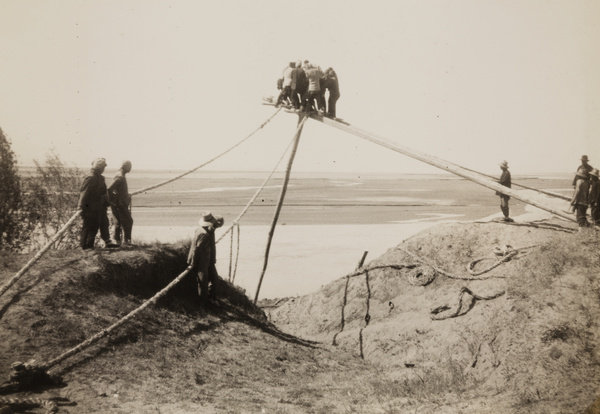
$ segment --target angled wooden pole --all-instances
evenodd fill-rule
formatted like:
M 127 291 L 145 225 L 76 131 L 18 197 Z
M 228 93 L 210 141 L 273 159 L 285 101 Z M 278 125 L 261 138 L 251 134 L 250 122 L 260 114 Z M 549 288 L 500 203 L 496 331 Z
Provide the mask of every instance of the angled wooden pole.
M 263 267 L 255 294 L 254 303 L 256 305 L 265 273 L 267 268 L 269 256 L 270 248 L 275 229 L 285 196 L 290 176 L 293 163 L 298 146 L 302 130 L 305 123 L 308 118 L 305 116 L 299 116 L 298 127 L 294 139 L 293 147 L 288 161 L 284 181 L 270 229 L 265 253 Z
M 314 115 L 309 115 L 312 119 L 362 138 L 387 148 L 459 176 L 491 189 L 551 213 L 572 222 L 576 222 L 576 218 L 572 215 L 566 212 L 549 207 L 542 204 L 538 201 L 523 195 L 518 192 L 489 179 L 487 179 L 478 173 L 474 173 L 460 166 L 428 154 L 415 150 L 374 134 L 363 131 L 345 122 L 341 122 L 325 117 Z

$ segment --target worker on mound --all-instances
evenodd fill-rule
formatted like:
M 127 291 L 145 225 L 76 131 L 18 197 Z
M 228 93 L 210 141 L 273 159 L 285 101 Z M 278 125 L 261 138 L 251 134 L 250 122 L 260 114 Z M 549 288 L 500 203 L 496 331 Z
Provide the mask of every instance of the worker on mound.
M 198 293 L 203 304 L 209 300 L 209 281 L 213 290 L 217 282 L 218 275 L 215 264 L 216 262 L 216 246 L 214 233 L 215 229 L 221 227 L 224 222 L 223 217 L 218 216 L 214 216 L 209 212 L 205 212 L 199 222 L 199 226 L 195 231 L 192 239 L 187 262 L 196 273 L 198 288 Z M 210 297 L 214 296 L 212 291 Z
M 500 207 L 504 217 L 504 222 L 513 222 L 514 220 L 509 217 L 509 204 L 510 196 L 509 196 L 498 191 L 496 193 L 500 198 Z M 499 165 L 502 171 L 501 177 L 498 183 L 506 187 L 511 188 L 511 175 L 508 169 L 508 165 L 507 161 L 502 161 Z

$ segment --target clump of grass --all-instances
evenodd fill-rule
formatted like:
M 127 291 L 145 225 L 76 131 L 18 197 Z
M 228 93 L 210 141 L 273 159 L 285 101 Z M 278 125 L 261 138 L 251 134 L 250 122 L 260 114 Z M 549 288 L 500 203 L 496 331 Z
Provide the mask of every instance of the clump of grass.
M 574 331 L 570 327 L 565 325 L 562 325 L 557 327 L 551 328 L 547 330 L 542 334 L 541 339 L 542 343 L 547 343 L 558 340 L 565 342 L 566 340 L 574 335 Z

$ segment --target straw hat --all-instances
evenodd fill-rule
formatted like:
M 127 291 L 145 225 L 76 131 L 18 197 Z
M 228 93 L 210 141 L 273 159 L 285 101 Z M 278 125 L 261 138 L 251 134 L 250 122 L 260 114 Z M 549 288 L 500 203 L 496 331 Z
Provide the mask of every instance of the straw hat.
M 599 169 L 593 169 L 593 170 L 589 172 L 589 174 L 594 176 L 600 178 L 600 173 Z
M 214 228 L 218 228 L 222 226 L 224 224 L 224 220 L 223 217 L 219 216 L 213 216 L 211 212 L 204 212 L 198 223 L 201 227 L 209 226 L 213 226 Z
M 502 168 L 508 168 L 508 164 L 506 160 L 503 161 L 498 165 Z

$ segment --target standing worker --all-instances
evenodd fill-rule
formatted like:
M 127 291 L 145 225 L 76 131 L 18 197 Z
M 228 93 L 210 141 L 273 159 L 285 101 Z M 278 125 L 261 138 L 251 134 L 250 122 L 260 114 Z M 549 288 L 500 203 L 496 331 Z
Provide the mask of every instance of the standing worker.
M 589 223 L 586 216 L 589 200 L 589 180 L 588 182 L 589 174 L 585 168 L 579 168 L 576 173 L 575 178 L 575 189 L 571 204 L 575 211 L 577 221 L 579 225 L 579 230 L 585 227 L 589 227 Z
M 127 160 L 123 162 L 120 169 L 115 176 L 112 183 L 108 188 L 108 197 L 112 213 L 116 221 L 113 238 L 118 245 L 130 245 L 131 243 L 133 221 L 130 210 L 131 202 L 131 197 L 128 191 L 128 186 L 126 176 L 131 170 L 132 166 L 131 162 Z
M 319 67 L 309 64 L 308 63 L 308 68 L 306 71 L 306 76 L 308 80 L 308 91 L 307 98 L 304 105 L 304 111 L 308 113 L 313 111 L 313 110 L 322 112 L 320 97 L 321 93 L 320 82 L 323 73 Z
M 583 170 L 589 174 L 594 168 L 590 165 L 588 164 L 589 160 L 587 155 L 582 155 L 581 160 L 581 164 L 576 171 Z M 572 184 L 574 188 L 578 179 L 578 178 L 577 174 L 574 176 Z
M 93 249 L 96 235 L 101 226 L 108 221 L 106 213 L 107 205 L 107 189 L 104 178 L 102 175 L 107 164 L 104 158 L 98 158 L 92 162 L 92 167 L 90 173 L 85 177 L 80 190 L 80 196 L 78 202 L 78 212 L 83 220 L 83 224 L 80 239 L 80 245 L 82 249 Z M 101 234 L 105 243 L 105 247 L 117 247 L 106 234 Z
M 218 275 L 215 264 L 216 262 L 216 246 L 214 233 L 215 229 L 221 227 L 225 220 L 219 216 L 214 216 L 209 212 L 205 212 L 199 222 L 199 226 L 195 231 L 192 239 L 187 262 L 196 273 L 198 288 L 198 293 L 202 303 L 206 303 L 209 297 L 209 281 L 212 286 L 210 297 L 214 296 L 214 289 L 217 281 Z
M 329 94 L 327 102 L 327 108 L 326 115 L 331 118 L 336 119 L 336 105 L 337 101 L 340 97 L 339 84 L 337 75 L 335 71 L 330 67 L 326 69 L 324 77 L 322 79 L 321 86 L 323 90 L 322 93 L 324 94 L 325 89 L 329 91 Z
M 591 210 L 591 220 L 593 225 L 598 226 L 600 225 L 600 185 L 599 174 L 600 174 L 598 169 L 593 169 L 590 173 L 590 180 L 591 178 L 589 197 L 589 203 Z
M 496 193 L 500 198 L 500 207 L 504 217 L 504 222 L 513 222 L 514 220 L 509 217 L 509 204 L 510 196 L 509 196 L 497 191 Z M 511 188 L 511 174 L 508 170 L 508 165 L 507 161 L 502 161 L 499 165 L 502 171 L 500 179 L 498 183 L 506 187 Z

